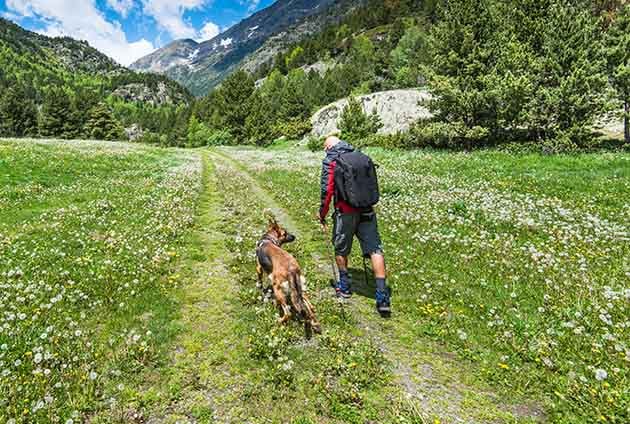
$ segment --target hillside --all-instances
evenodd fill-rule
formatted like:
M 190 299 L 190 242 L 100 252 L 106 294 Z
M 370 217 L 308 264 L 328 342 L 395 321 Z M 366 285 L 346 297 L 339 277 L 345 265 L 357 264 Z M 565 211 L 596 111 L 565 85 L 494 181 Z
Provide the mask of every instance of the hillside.
M 317 32 L 327 24 L 337 21 L 352 7 L 363 2 L 361 0 L 278 0 L 270 6 L 254 14 L 212 39 L 199 43 L 189 39 L 177 40 L 132 64 L 131 69 L 154 72 L 165 74 L 184 85 L 197 95 L 206 94 L 246 60 L 249 62 L 262 63 L 269 58 L 269 54 L 281 50 L 284 45 L 301 40 L 306 36 Z M 268 43 L 265 48 L 260 48 L 272 39 L 271 48 Z
M 179 142 L 180 128 L 187 124 L 191 95 L 184 87 L 162 75 L 135 72 L 121 66 L 83 41 L 78 41 L 68 37 L 51 38 L 28 31 L 5 19 L 0 19 L 0 136 L 9 137 L 38 136 L 70 139 L 84 137 L 88 138 L 121 139 L 141 137 L 143 130 L 149 130 L 160 134 L 173 145 Z
M 142 84 L 156 96 L 149 99 L 155 104 L 188 102 L 190 95 L 178 84 L 162 76 L 139 74 L 123 67 L 85 42 L 66 37 L 48 37 L 26 30 L 7 20 L 0 18 L 0 87 L 9 85 L 14 81 L 24 84 L 38 91 L 45 90 L 50 85 L 73 87 L 87 84 L 100 90 L 105 94 L 113 92 L 130 84 Z M 169 95 L 161 97 L 157 96 L 158 91 L 166 91 Z

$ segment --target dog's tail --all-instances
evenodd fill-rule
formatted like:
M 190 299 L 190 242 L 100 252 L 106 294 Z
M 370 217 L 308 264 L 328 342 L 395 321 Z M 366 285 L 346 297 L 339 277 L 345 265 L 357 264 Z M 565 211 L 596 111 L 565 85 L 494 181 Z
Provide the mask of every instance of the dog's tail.
M 292 303 L 298 314 L 303 318 L 305 317 L 306 308 L 304 304 L 303 291 L 303 283 L 304 283 L 302 275 L 299 273 L 295 272 L 291 274 L 291 297 Z

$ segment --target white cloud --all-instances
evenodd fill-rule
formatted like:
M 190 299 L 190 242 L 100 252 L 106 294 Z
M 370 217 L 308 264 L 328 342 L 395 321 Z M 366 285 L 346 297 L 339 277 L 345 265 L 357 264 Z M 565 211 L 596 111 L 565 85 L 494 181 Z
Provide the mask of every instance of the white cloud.
M 113 58 L 123 65 L 128 65 L 137 59 L 152 52 L 154 48 L 153 44 L 145 39 L 134 42 L 129 42 L 118 21 L 109 22 L 96 7 L 95 0 L 6 0 L 6 6 L 11 12 L 22 16 L 37 17 L 45 23 L 45 27 L 38 32 L 46 35 L 53 36 L 66 35 L 76 39 L 86 40 L 94 47 Z
M 107 0 L 107 3 L 111 9 L 112 9 L 122 16 L 124 18 L 126 18 L 129 12 L 134 8 L 134 4 L 133 0 Z
M 204 25 L 199 32 L 195 41 L 200 42 L 206 41 L 211 39 L 217 36 L 220 32 L 219 26 L 211 21 L 207 21 Z
M 255 11 L 258 7 L 260 3 L 261 0 L 241 0 L 240 3 L 248 6 L 247 13 L 251 13 Z
M 195 38 L 198 34 L 190 22 L 185 20 L 184 15 L 187 11 L 203 8 L 210 0 L 143 0 L 143 5 L 145 14 L 152 16 L 156 21 L 160 27 L 167 31 L 173 38 Z

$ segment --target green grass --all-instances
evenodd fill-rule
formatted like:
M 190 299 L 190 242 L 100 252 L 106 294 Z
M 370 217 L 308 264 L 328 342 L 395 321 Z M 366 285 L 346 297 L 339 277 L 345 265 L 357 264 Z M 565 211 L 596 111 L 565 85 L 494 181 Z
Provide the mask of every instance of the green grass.
M 630 268 L 630 216 L 627 209 L 630 196 L 630 157 L 626 154 L 602 154 L 567 156 L 511 155 L 494 152 L 460 153 L 406 152 L 369 150 L 380 166 L 383 197 L 378 211 L 394 293 L 395 322 L 392 334 L 402 346 L 411 346 L 419 340 L 441 343 L 471 365 L 481 384 L 488 383 L 517 397 L 522 396 L 542 401 L 552 422 L 628 421 L 630 415 L 629 370 L 630 355 L 628 319 Z M 301 223 L 315 227 L 312 217 L 319 201 L 318 179 L 320 154 L 228 149 L 224 151 L 248 166 L 265 188 Z M 608 376 L 602 380 L 596 379 L 596 370 L 604 370 Z M 355 270 L 355 280 L 362 280 L 361 271 Z M 361 260 L 355 255 L 355 268 Z
M 157 359 L 164 343 L 171 339 L 175 330 L 169 325 L 179 308 L 170 295 L 172 280 L 165 278 L 180 247 L 180 238 L 192 222 L 200 175 L 199 164 L 194 155 L 170 150 L 149 149 L 123 144 L 88 142 L 62 142 L 0 141 L 0 319 L 0 421 L 35 422 L 66 422 L 69 418 L 79 422 L 104 406 L 128 377 Z
M 328 246 L 313 217 L 318 207 L 321 156 L 283 142 L 272 149 L 228 148 L 208 152 L 159 149 L 120 143 L 0 141 L 0 421 L 30 422 L 178 422 L 327 423 L 528 422 L 538 419 L 564 423 L 627 422 L 630 415 L 629 341 L 630 251 L 629 235 L 630 155 L 602 154 L 567 156 L 512 155 L 490 151 L 470 153 L 369 151 L 380 165 L 382 200 L 378 212 L 394 296 L 394 316 L 382 321 L 375 312 L 370 287 L 365 285 L 356 248 L 352 261 L 356 296 L 346 304 L 336 302 L 329 285 Z M 299 238 L 288 247 L 302 265 L 324 334 L 307 342 L 300 323 L 278 326 L 276 310 L 255 285 L 253 248 L 266 227 L 264 209 L 271 209 Z

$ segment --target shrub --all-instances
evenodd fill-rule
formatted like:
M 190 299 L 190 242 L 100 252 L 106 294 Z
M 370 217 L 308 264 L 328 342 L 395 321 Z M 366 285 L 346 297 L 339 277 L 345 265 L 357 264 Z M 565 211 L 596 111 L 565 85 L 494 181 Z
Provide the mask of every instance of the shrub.
M 228 130 L 224 129 L 219 130 L 215 129 L 211 129 L 208 135 L 206 145 L 209 146 L 230 145 L 233 144 L 233 138 L 231 134 Z
M 211 131 L 205 124 L 201 122 L 193 115 L 190 119 L 188 127 L 187 136 L 187 147 L 198 147 L 203 146 L 207 144 L 207 140 L 210 136 Z
M 419 121 L 410 131 L 410 146 L 417 147 L 459 148 L 464 147 L 469 148 L 480 145 L 488 138 L 489 132 L 486 128 L 476 126 L 469 128 L 462 123 L 453 123 L 430 121 Z
M 275 131 L 279 136 L 283 136 L 289 139 L 300 139 L 312 130 L 312 125 L 309 119 L 292 119 L 288 121 L 281 122 L 276 125 Z
M 350 97 L 347 105 L 342 112 L 339 127 L 343 138 L 351 142 L 356 142 L 366 138 L 376 133 L 383 126 L 381 121 L 374 110 L 371 115 L 366 115 L 361 104 L 355 97 Z
M 315 152 L 321 150 L 323 145 L 323 141 L 319 138 L 314 136 L 310 136 L 308 139 L 306 146 L 310 151 Z
M 398 132 L 398 133 L 386 135 L 382 134 L 373 134 L 365 138 L 355 141 L 355 147 L 380 147 L 388 149 L 399 148 L 408 148 L 412 146 L 412 139 L 409 133 Z
M 150 144 L 163 145 L 167 145 L 167 139 L 166 135 L 161 135 L 157 133 L 149 131 L 144 131 L 141 136 L 137 137 L 137 142 Z

